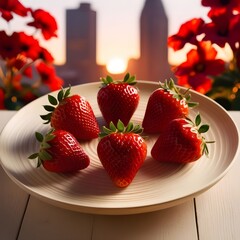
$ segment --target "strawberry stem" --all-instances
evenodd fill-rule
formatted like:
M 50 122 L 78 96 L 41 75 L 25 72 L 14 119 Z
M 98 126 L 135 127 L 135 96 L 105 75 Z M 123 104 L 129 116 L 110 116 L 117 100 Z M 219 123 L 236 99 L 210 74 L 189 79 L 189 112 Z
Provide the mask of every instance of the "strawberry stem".
M 108 85 L 114 83 L 112 84 L 117 84 L 126 83 L 130 85 L 135 85 L 137 83 L 136 80 L 135 76 L 132 76 L 128 73 L 124 76 L 123 80 L 113 80 L 113 78 L 111 76 L 107 75 L 106 78 L 100 78 L 100 81 L 102 81 L 102 87 L 106 87 Z
M 47 150 L 48 149 L 51 147 L 49 143 L 55 136 L 55 135 L 51 133 L 53 133 L 54 129 L 53 128 L 44 136 L 40 133 L 39 132 L 35 132 L 35 136 L 37 140 L 40 144 L 39 151 L 30 155 L 28 158 L 31 159 L 36 159 L 37 157 L 37 167 L 40 167 L 43 161 L 51 160 L 52 158 L 52 157 Z
M 113 133 L 134 133 L 141 134 L 143 131 L 142 127 L 139 124 L 135 125 L 131 122 L 130 121 L 126 127 L 123 122 L 119 119 L 116 126 L 115 126 L 113 122 L 111 121 L 108 128 L 105 126 L 103 126 L 103 130 L 99 135 L 100 138 L 102 138 Z
M 193 128 L 195 128 L 200 136 L 201 136 L 202 142 L 202 147 L 201 145 L 202 150 L 202 154 L 205 154 L 207 156 L 209 155 L 209 151 L 207 145 L 207 144 L 216 142 L 214 141 L 206 141 L 204 137 L 203 138 L 202 133 L 206 133 L 209 129 L 210 128 L 208 124 L 205 124 L 201 125 L 202 120 L 201 117 L 200 113 L 198 113 L 195 118 L 195 120 L 194 122 L 189 118 L 188 117 L 186 118 L 189 123 L 192 124 Z
M 160 82 L 160 87 L 166 91 L 167 91 L 173 95 L 173 97 L 180 100 L 185 99 L 186 103 L 187 103 L 188 107 L 192 108 L 196 107 L 199 103 L 190 101 L 191 99 L 191 94 L 189 93 L 190 89 L 188 89 L 183 93 L 181 93 L 179 88 L 177 88 L 175 84 L 173 79 L 170 79 L 168 82 L 167 80 L 163 83 Z

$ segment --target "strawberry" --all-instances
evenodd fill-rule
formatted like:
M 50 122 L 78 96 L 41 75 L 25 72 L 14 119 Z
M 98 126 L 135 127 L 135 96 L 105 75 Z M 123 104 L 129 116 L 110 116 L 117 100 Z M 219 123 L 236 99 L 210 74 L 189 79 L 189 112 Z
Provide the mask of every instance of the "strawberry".
M 84 151 L 79 143 L 74 136 L 70 133 L 63 130 L 56 130 L 52 129 L 44 136 L 38 132 L 35 133 L 35 135 L 40 144 L 39 152 L 31 155 L 28 159 L 33 159 L 37 158 L 38 162 L 37 166 L 43 165 L 45 169 L 52 172 L 63 173 L 74 172 L 85 168 L 89 166 L 90 160 L 88 156 Z
M 208 150 L 207 143 L 213 143 L 211 142 L 206 142 L 202 134 L 208 131 L 209 125 L 204 124 L 200 126 L 201 122 L 201 117 L 199 113 L 195 118 L 195 122 L 193 122 L 188 118 L 183 118 L 175 119 L 171 121 L 168 127 L 159 137 L 153 146 L 151 152 L 152 157 L 157 160 L 161 162 L 189 163 L 197 160 L 204 154 L 208 155 Z
M 97 99 L 100 110 L 108 126 L 111 121 L 116 125 L 119 119 L 126 125 L 128 124 L 138 105 L 140 97 L 139 96 L 138 90 L 134 87 L 132 85 L 136 84 L 135 77 L 131 76 L 127 73 L 122 81 L 114 81 L 109 75 L 105 78 L 101 78 L 102 82 L 102 87 L 98 92 Z
M 139 125 L 134 126 L 131 122 L 125 127 L 123 123 L 119 120 L 116 127 L 111 121 L 109 128 L 103 127 L 103 133 L 100 134 L 101 138 L 98 144 L 97 148 L 97 152 L 100 160 L 104 168 L 108 174 L 115 185 L 119 187 L 127 187 L 132 181 L 145 160 L 147 152 L 147 146 L 143 138 L 139 135 L 142 131 Z
M 97 138 L 100 131 L 97 121 L 91 106 L 87 100 L 83 97 L 77 94 L 70 96 L 70 87 L 65 91 L 63 89 L 58 92 L 57 99 L 53 95 L 48 95 L 48 99 L 51 105 L 43 105 L 44 109 L 48 111 L 49 113 L 45 115 L 41 115 L 41 118 L 46 121 L 45 124 L 50 123 L 53 128 L 57 130 L 58 129 L 65 130 L 71 133 L 79 140 L 89 140 L 95 138 Z
M 170 121 L 174 119 L 183 117 L 188 116 L 189 112 L 189 107 L 193 107 L 198 104 L 194 102 L 190 102 L 190 95 L 187 90 L 184 94 L 181 94 L 179 89 L 175 85 L 172 79 L 163 83 L 165 84 L 160 83 L 160 87 L 157 89 L 150 95 L 143 120 L 142 125 L 146 133 L 160 133 L 166 128 Z

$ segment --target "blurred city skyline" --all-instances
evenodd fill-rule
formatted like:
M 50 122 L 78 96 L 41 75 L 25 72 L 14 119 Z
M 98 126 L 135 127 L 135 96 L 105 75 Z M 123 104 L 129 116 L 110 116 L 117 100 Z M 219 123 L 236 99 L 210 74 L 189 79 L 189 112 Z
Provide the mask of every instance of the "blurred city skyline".
M 81 3 L 78 8 L 71 9 L 67 9 L 66 16 L 66 63 L 58 67 L 57 68 L 58 75 L 65 79 L 65 85 L 69 84 L 74 85 L 78 83 L 94 82 L 102 76 L 111 74 L 115 74 L 115 77 L 123 78 L 125 72 L 129 72 L 134 75 L 143 80 L 160 81 L 163 79 L 169 78 L 172 74 L 170 70 L 170 66 L 168 60 L 168 49 L 167 45 L 168 31 L 168 18 L 161 0 L 145 0 L 145 1 L 141 14 L 139 23 L 140 31 L 138 42 L 140 42 L 140 56 L 137 58 L 132 58 L 127 61 L 125 68 L 120 69 L 119 63 L 115 64 L 111 69 L 105 65 L 99 65 L 96 60 L 96 44 L 97 40 L 96 36 L 97 28 L 97 12 L 92 8 L 90 3 Z
M 139 24 L 140 16 L 145 0 L 123 0 L 119 1 L 103 0 L 89 0 L 85 1 L 75 0 L 50 0 L 33 1 L 31 0 L 22 0 L 21 2 L 25 5 L 34 8 L 41 8 L 49 11 L 56 18 L 59 28 L 58 33 L 58 37 L 48 42 L 43 42 L 43 45 L 53 54 L 56 64 L 64 64 L 66 60 L 66 26 L 65 22 L 66 16 L 66 9 L 73 8 L 78 8 L 81 3 L 88 2 L 97 13 L 97 47 L 96 58 L 98 64 L 107 64 L 108 61 L 113 58 L 120 58 L 126 61 L 132 58 L 138 58 L 140 55 L 140 46 L 139 39 L 140 33 Z M 205 16 L 208 9 L 201 6 L 201 0 L 184 0 L 180 1 L 172 0 L 162 0 L 169 22 L 169 35 L 176 33 L 181 24 L 194 17 L 200 17 Z M 172 62 L 178 61 L 180 57 L 179 53 L 173 53 L 170 49 L 169 56 L 169 61 Z

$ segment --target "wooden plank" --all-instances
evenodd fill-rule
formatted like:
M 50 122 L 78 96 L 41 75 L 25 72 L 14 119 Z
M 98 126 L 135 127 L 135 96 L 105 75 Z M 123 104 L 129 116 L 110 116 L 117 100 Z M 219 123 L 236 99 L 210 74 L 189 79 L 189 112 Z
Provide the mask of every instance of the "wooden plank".
M 120 239 L 143 240 L 179 239 L 180 235 L 182 239 L 189 240 L 197 240 L 197 233 L 195 221 L 194 208 L 192 200 L 186 203 L 178 206 L 152 213 L 123 216 L 109 216 L 84 214 L 70 211 L 55 207 L 41 201 L 31 196 L 18 240 L 32 239 L 39 240 L 45 239 L 46 240 L 54 239 L 63 240 L 67 239 L 70 240 L 80 239 L 87 240 L 108 240 L 112 239 L 116 240 Z
M 96 216 L 95 218 L 93 232 L 93 240 L 120 240 L 124 239 L 139 240 L 167 240 L 165 239 L 177 240 L 181 239 L 188 240 L 197 240 L 197 231 L 195 221 L 195 217 L 193 201 L 189 201 L 185 203 L 178 206 L 151 213 L 131 215 L 127 216 Z
M 226 239 L 231 240 L 239 239 L 240 233 L 239 222 L 240 224 L 240 191 L 239 187 L 240 179 L 240 157 L 237 163 L 227 176 L 222 180 L 215 186 L 207 192 L 203 194 L 196 199 L 197 207 L 196 206 L 199 229 L 199 235 L 201 240 L 215 239 L 220 240 L 224 240 Z
M 31 196 L 29 202 L 28 206 L 22 225 L 18 240 L 34 239 L 35 240 L 73 240 L 78 239 L 87 240 L 91 240 L 93 223 L 93 215 L 87 214 L 83 214 L 76 212 L 70 211 L 53 206 L 41 201 L 36 198 Z
M 240 224 L 240 190 L 239 186 L 240 180 L 240 155 L 232 168 L 226 176 L 218 183 L 208 191 L 196 198 L 196 206 L 200 240 L 227 240 L 235 240 L 239 239 L 240 233 L 239 222 Z M 231 115 L 240 129 L 240 116 L 239 112 L 230 112 Z
M 0 214 L 1 212 L 0 219 L 0 235 L 1 239 L 10 240 L 12 239 L 16 240 L 17 236 L 21 222 L 25 209 L 29 195 L 21 189 L 8 177 L 0 165 Z M 7 122 L 15 113 L 14 111 L 10 112 L 11 111 L 1 111 L 0 128 L 0 132 L 4 126 Z
M 12 239 L 16 239 L 25 209 L 29 195 L 21 189 L 14 183 L 10 179 L 5 173 L 1 166 L 0 167 L 0 217 L 0 235 L 1 239 L 5 239 L 8 240 Z
M 19 236 L 19 240 L 22 240 L 31 238 L 37 240 L 43 239 L 47 240 L 54 239 L 79 239 L 108 240 L 112 239 L 116 240 L 121 239 L 139 239 L 137 240 L 146 239 L 152 240 L 157 239 L 174 239 L 178 240 L 180 236 L 187 240 L 197 240 L 197 234 L 193 201 L 189 201 L 181 205 L 160 211 L 150 213 L 124 216 L 110 216 L 83 214 L 66 210 L 52 206 L 39 200 L 31 196 Z

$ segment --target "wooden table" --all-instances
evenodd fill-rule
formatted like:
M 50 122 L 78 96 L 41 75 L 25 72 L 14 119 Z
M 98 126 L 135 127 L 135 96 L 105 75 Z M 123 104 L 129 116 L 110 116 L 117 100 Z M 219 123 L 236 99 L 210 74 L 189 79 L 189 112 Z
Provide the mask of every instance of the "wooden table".
M 234 165 L 226 176 L 218 183 L 209 190 L 194 199 L 177 206 L 159 211 L 142 214 L 123 216 L 109 216 L 85 214 L 66 210 L 53 206 L 41 201 L 25 192 L 12 182 L 0 166 L 0 240 L 7 240 L 17 239 L 22 240 L 62 240 L 70 240 L 74 239 L 85 240 L 170 240 L 240 240 L 240 155 Z M 0 111 L 0 131 L 15 112 L 11 111 Z M 230 114 L 240 129 L 240 112 L 230 112 Z

